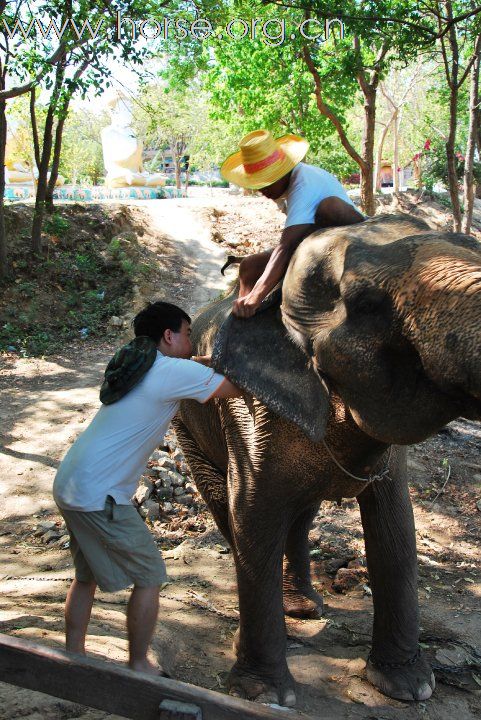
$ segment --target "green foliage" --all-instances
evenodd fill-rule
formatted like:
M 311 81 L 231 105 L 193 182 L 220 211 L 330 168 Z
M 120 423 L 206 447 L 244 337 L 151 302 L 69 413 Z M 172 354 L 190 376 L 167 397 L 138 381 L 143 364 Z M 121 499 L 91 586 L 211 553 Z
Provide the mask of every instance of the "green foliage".
M 67 178 L 67 181 L 76 184 L 99 184 L 104 172 L 104 167 L 101 140 L 101 131 L 109 122 L 107 112 L 90 112 L 87 107 L 70 111 L 64 128 L 60 166 L 60 174 Z
M 44 231 L 52 235 L 59 236 L 63 235 L 70 227 L 70 222 L 57 213 L 54 213 L 53 215 L 45 219 L 44 224 Z
M 423 182 L 427 190 L 432 192 L 434 186 L 437 182 L 441 182 L 448 187 L 448 170 L 445 143 L 441 140 L 437 140 L 431 145 L 429 150 L 425 150 L 422 155 L 422 165 L 423 169 L 422 174 Z M 464 175 L 465 163 L 465 158 L 459 147 L 455 153 L 456 173 L 458 180 L 462 181 Z M 481 183 L 481 162 L 475 160 L 473 170 L 476 183 Z
M 0 352 L 12 349 L 24 356 L 44 355 L 60 351 L 67 343 L 91 336 L 104 337 L 109 331 L 109 321 L 112 315 L 121 315 L 126 302 L 131 298 L 133 280 L 140 273 L 145 274 L 150 268 L 137 265 L 135 252 L 130 256 L 122 249 L 122 241 L 117 237 L 108 242 L 97 233 L 90 239 L 85 239 L 85 232 L 78 233 L 77 222 L 64 217 L 60 212 L 50 218 L 52 222 L 48 229 L 49 241 L 44 253 L 33 262 L 27 239 L 16 243 L 11 255 L 17 277 L 4 284 L 0 298 L 0 308 L 2 319 L 0 326 Z M 81 220 L 88 227 L 88 217 Z M 29 215 L 23 216 L 27 223 Z
M 108 248 L 109 251 L 112 256 L 116 259 L 117 259 L 119 254 L 121 250 L 121 245 L 120 240 L 118 237 L 114 237 L 110 242 Z

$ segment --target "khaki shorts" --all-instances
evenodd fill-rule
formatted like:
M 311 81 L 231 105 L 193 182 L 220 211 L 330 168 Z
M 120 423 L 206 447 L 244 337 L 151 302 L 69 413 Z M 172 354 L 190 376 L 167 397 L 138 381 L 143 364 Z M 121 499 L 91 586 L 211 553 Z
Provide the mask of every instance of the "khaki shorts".
M 112 497 L 107 496 L 104 510 L 84 512 L 59 508 L 70 535 L 70 548 L 75 568 L 75 579 L 84 582 L 96 582 L 102 591 L 115 592 L 133 584 L 138 587 L 151 587 L 167 582 L 165 564 L 150 532 L 135 508 L 131 505 L 118 505 Z

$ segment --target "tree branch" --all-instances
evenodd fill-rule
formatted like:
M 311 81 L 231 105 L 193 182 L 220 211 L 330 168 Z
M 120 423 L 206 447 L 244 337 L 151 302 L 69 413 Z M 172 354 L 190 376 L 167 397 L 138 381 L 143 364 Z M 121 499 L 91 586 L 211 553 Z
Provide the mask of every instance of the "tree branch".
M 383 22 L 396 24 L 411 27 L 415 30 L 429 35 L 433 40 L 437 38 L 437 34 L 433 31 L 426 27 L 422 26 L 417 23 L 402 19 L 379 16 L 364 15 L 364 16 L 353 15 L 344 13 L 340 10 L 336 10 L 335 12 L 323 11 L 323 18 L 328 19 L 352 20 L 362 22 Z M 263 4 L 272 4 L 282 8 L 292 9 L 307 10 L 306 5 L 300 5 L 292 3 L 287 3 L 276 0 L 263 0 Z M 312 5 L 309 10 L 316 10 Z
M 336 129 L 340 138 L 341 143 L 353 160 L 358 164 L 361 169 L 365 168 L 366 164 L 360 155 L 356 151 L 349 141 L 342 125 L 339 119 L 327 104 L 322 100 L 322 85 L 320 77 L 307 47 L 303 45 L 303 54 L 304 60 L 314 80 L 315 86 L 315 94 L 317 106 L 320 112 L 330 120 Z
M 32 131 L 34 154 L 35 162 L 38 169 L 40 165 L 40 150 L 39 143 L 38 128 L 36 119 L 35 102 L 36 99 L 35 94 L 35 88 L 31 88 L 30 93 L 30 115 Z

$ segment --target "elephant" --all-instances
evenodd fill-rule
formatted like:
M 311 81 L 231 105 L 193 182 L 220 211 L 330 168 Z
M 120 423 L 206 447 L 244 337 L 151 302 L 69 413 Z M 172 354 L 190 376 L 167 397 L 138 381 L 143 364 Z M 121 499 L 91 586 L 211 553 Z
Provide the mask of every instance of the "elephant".
M 230 314 L 239 286 L 233 286 L 228 296 L 200 311 L 192 326 L 196 354 L 212 354 L 212 365 L 243 389 L 243 397 L 208 401 L 205 405 L 183 400 L 174 426 L 198 488 L 233 553 L 238 584 L 240 623 L 235 642 L 237 658 L 227 680 L 231 695 L 289 706 L 295 705 L 295 685 L 286 662 L 285 614 L 312 618 L 322 613 L 322 600 L 310 582 L 308 533 L 321 501 L 358 498 L 374 607 L 372 644 L 366 665 L 366 678 L 385 695 L 401 700 L 427 700 L 435 688 L 434 674 L 419 648 L 419 616 L 417 592 L 417 559 L 413 513 L 408 491 L 406 446 L 427 439 L 456 417 L 481 418 L 481 365 L 479 358 L 481 303 L 481 247 L 473 237 L 431 230 L 423 221 L 406 215 L 380 215 L 353 226 L 316 230 L 297 247 L 282 283 L 265 300 L 255 316 L 245 321 Z

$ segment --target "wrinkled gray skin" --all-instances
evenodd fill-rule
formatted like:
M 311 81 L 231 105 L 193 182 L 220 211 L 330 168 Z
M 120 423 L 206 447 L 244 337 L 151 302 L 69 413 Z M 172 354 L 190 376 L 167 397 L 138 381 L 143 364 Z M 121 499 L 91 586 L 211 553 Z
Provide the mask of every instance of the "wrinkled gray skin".
M 287 666 L 284 613 L 299 617 L 319 616 L 323 601 L 310 584 L 308 530 L 321 500 L 356 496 L 360 507 L 374 607 L 372 648 L 366 676 L 385 695 L 404 700 L 427 700 L 435 686 L 431 669 L 418 651 L 419 626 L 415 532 L 406 474 L 406 445 L 421 441 L 458 416 L 481 418 L 481 384 L 479 354 L 481 303 L 481 252 L 476 241 L 464 236 L 430 231 L 424 223 L 406 216 L 382 216 L 354 226 L 318 231 L 302 242 L 293 257 L 283 284 L 281 310 L 272 297 L 252 320 L 240 320 L 229 316 L 233 295 L 208 307 L 194 322 L 196 353 L 214 352 L 214 364 L 245 389 L 245 397 L 206 403 L 184 402 L 175 427 L 198 486 L 234 555 L 239 589 L 240 627 L 236 640 L 237 660 L 230 674 L 230 693 L 261 701 L 295 704 L 294 683 Z M 369 483 L 362 480 L 389 467 L 389 475 Z M 354 480 L 336 465 L 325 445 L 341 465 L 361 480 Z

